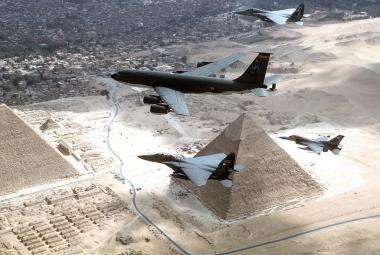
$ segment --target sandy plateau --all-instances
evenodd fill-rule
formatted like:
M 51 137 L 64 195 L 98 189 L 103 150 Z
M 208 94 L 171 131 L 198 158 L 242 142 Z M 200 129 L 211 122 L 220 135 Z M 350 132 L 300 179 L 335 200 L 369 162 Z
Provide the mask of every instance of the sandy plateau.
M 283 75 L 276 94 L 267 98 L 258 98 L 248 94 L 240 95 L 186 95 L 191 117 L 183 118 L 172 115 L 160 116 L 150 114 L 148 107 L 142 104 L 142 96 L 153 91 L 138 91 L 107 79 L 94 77 L 92 84 L 109 88 L 113 96 L 109 99 L 103 97 L 71 98 L 19 107 L 14 110 L 55 147 L 62 139 L 71 145 L 79 160 L 70 155 L 65 157 L 79 169 L 80 177 L 60 182 L 65 188 L 89 182 L 112 189 L 115 196 L 126 204 L 113 222 L 105 221 L 104 228 L 88 232 L 79 246 L 84 254 L 120 254 L 125 251 L 135 250 L 135 254 L 175 254 L 180 253 L 151 223 L 147 224 L 134 209 L 132 204 L 131 187 L 126 179 L 131 180 L 137 189 L 136 201 L 139 209 L 165 232 L 169 237 L 190 254 L 215 254 L 232 251 L 236 254 L 380 254 L 380 192 L 378 188 L 380 174 L 380 18 L 343 23 L 301 27 L 293 26 L 267 28 L 261 32 L 268 36 L 266 41 L 255 42 L 255 34 L 242 34 L 229 39 L 209 43 L 171 46 L 163 50 L 180 55 L 187 54 L 192 62 L 215 59 L 237 51 L 252 53 L 259 51 L 274 52 L 269 71 Z M 218 219 L 187 191 L 170 177 L 171 170 L 160 165 L 139 160 L 136 155 L 162 152 L 184 155 L 193 155 L 222 131 L 226 126 L 237 118 L 243 112 L 249 113 L 269 134 L 284 149 L 313 177 L 326 189 L 320 198 L 308 201 L 299 201 L 286 208 L 273 208 L 250 218 L 229 222 Z M 342 154 L 338 156 L 326 152 L 319 156 L 300 149 L 293 143 L 279 139 L 278 136 L 296 134 L 313 137 L 319 134 L 344 135 Z M 58 125 L 42 131 L 38 128 L 49 118 Z M 47 185 L 32 189 L 35 197 L 53 187 Z M 237 75 L 245 67 L 229 68 L 227 76 Z M 108 128 L 116 109 L 111 98 L 116 100 L 119 111 L 108 132 Z M 109 150 L 107 141 L 108 137 L 112 148 L 124 163 L 120 171 L 121 162 Z M 21 203 L 17 197 L 8 196 L 8 203 Z M 120 237 L 126 241 L 124 246 L 120 241 Z

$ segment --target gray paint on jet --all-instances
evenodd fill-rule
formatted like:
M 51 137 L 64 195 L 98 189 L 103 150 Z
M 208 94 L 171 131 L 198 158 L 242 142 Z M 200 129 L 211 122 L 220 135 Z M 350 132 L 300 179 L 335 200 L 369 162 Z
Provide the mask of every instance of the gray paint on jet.
M 264 10 L 253 8 L 241 11 L 236 11 L 235 14 L 246 16 L 253 16 L 258 18 L 263 21 L 273 23 L 279 24 L 283 24 L 291 22 L 302 24 L 303 23 L 299 21 L 301 21 L 303 17 L 309 16 L 304 14 L 304 4 L 302 3 L 295 9 L 287 9 L 283 10 L 271 11 Z
M 226 187 L 232 187 L 232 180 L 229 176 L 234 172 L 239 172 L 243 170 L 243 167 L 235 164 L 235 160 L 236 156 L 233 152 L 226 156 L 224 153 L 215 154 L 191 158 L 175 157 L 171 155 L 164 154 L 144 155 L 138 156 L 139 158 L 153 162 L 162 163 L 174 170 L 173 177 L 184 179 L 183 178 L 189 179 L 197 186 L 202 186 L 206 185 L 208 179 L 212 179 L 219 180 L 222 185 Z
M 342 149 L 340 142 L 343 140 L 344 136 L 340 135 L 339 135 L 334 138 L 330 140 L 330 136 L 321 136 L 315 139 L 310 139 L 300 136 L 296 135 L 292 135 L 288 137 L 279 137 L 282 139 L 293 141 L 297 144 L 301 145 L 306 146 L 306 149 L 314 152 L 318 154 L 319 154 L 323 151 L 324 152 L 331 151 L 335 154 L 339 154 Z

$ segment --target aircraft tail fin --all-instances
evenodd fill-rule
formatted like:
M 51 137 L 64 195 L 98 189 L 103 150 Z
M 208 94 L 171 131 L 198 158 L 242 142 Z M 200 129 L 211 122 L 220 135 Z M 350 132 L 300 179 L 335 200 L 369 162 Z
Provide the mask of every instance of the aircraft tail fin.
M 233 172 L 240 172 L 244 170 L 244 167 L 236 164 L 236 154 L 232 152 L 230 154 L 221 161 L 219 165 L 214 174 L 220 181 L 220 182 L 224 187 L 228 188 L 232 187 L 233 182 L 230 176 Z
M 339 135 L 329 141 L 329 143 L 333 144 L 334 145 L 338 146 L 343 139 L 344 137 L 343 135 Z
M 235 81 L 252 84 L 252 85 L 256 85 L 256 86 L 252 88 L 257 88 L 257 85 L 264 86 L 264 82 L 267 69 L 269 63 L 270 53 L 259 53 L 259 54 L 247 69 L 239 78 L 235 79 Z
M 228 154 L 226 158 L 222 160 L 222 161 L 219 165 L 219 166 L 223 166 L 223 168 L 228 169 L 234 169 L 236 157 L 235 153 L 231 152 L 232 153 Z
M 301 3 L 293 13 L 288 19 L 287 21 L 290 22 L 298 22 L 303 18 L 304 14 L 304 7 L 305 7 L 303 3 Z
M 236 163 L 236 154 L 232 152 L 230 154 L 226 156 L 226 158 L 221 161 L 218 168 L 220 168 L 225 169 L 223 170 L 227 172 L 230 170 L 234 171 L 235 172 L 240 172 L 244 170 L 244 166 L 237 164 Z

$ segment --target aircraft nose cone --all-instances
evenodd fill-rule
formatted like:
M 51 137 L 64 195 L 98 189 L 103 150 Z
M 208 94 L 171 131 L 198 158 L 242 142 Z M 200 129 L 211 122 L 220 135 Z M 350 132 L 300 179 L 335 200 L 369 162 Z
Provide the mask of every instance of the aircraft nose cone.
M 119 73 L 115 73 L 111 75 L 111 78 L 117 81 L 120 81 L 120 77 L 121 78 Z
M 153 155 L 139 155 L 138 158 L 149 161 L 153 161 L 154 157 Z
M 246 14 L 246 11 L 235 11 L 234 14 L 242 15 Z
M 160 163 L 167 161 L 171 161 L 175 159 L 173 156 L 164 154 L 155 154 L 151 155 L 140 155 L 138 156 L 139 158 L 144 160 L 153 162 Z
M 234 14 L 241 15 L 247 15 L 251 14 L 251 10 L 249 9 L 250 10 L 245 10 L 235 11 Z

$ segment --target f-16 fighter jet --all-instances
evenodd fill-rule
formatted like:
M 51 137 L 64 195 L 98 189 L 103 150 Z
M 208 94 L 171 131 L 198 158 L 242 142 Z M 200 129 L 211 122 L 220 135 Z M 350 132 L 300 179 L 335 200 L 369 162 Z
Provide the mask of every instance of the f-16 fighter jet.
M 207 184 L 208 179 L 214 179 L 219 180 L 222 185 L 227 188 L 232 187 L 232 181 L 229 176 L 234 172 L 239 172 L 243 170 L 243 167 L 239 165 L 235 165 L 235 154 L 231 152 L 228 156 L 222 153 L 190 158 L 175 157 L 171 155 L 164 154 L 144 155 L 138 156 L 139 158 L 150 161 L 164 164 L 174 170 L 173 176 L 179 178 L 188 178 L 197 186 L 203 186 Z
M 300 4 L 297 8 L 298 9 L 291 8 L 293 9 L 289 9 L 274 11 L 270 11 L 262 10 L 254 8 L 235 12 L 235 14 L 247 16 L 254 16 L 262 20 L 262 21 L 283 25 L 287 23 L 295 23 L 299 25 L 303 25 L 303 22 L 301 22 L 301 19 L 310 15 L 304 14 L 304 4 Z
M 157 114 L 166 114 L 172 111 L 179 115 L 187 116 L 189 113 L 186 103 L 184 94 L 187 93 L 251 93 L 261 97 L 268 95 L 268 91 L 274 91 L 276 87 L 276 83 L 280 77 L 275 75 L 266 79 L 265 77 L 270 55 L 269 53 L 260 53 L 244 73 L 238 78 L 234 80 L 229 80 L 221 78 L 209 77 L 213 74 L 235 62 L 246 54 L 241 53 L 237 53 L 223 59 L 213 62 L 204 62 L 200 64 L 198 68 L 187 72 L 172 73 L 152 71 L 132 70 L 120 71 L 110 76 L 115 80 L 126 83 L 134 84 L 145 87 L 152 87 L 158 95 L 144 96 L 143 103 L 151 105 L 150 112 Z
M 329 151 L 329 150 L 336 155 L 338 155 L 342 149 L 342 145 L 339 144 L 343 140 L 344 136 L 340 135 L 339 135 L 334 138 L 330 140 L 330 136 L 321 136 L 317 138 L 313 139 L 310 139 L 303 137 L 295 135 L 292 135 L 288 137 L 280 137 L 280 138 L 293 141 L 298 144 L 305 146 L 307 146 L 302 148 L 308 150 L 309 150 L 320 155 L 322 151 L 325 152 Z

